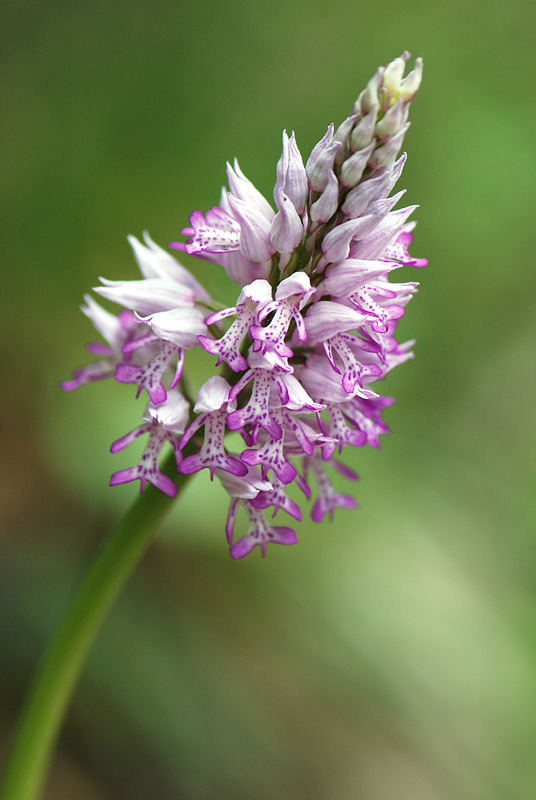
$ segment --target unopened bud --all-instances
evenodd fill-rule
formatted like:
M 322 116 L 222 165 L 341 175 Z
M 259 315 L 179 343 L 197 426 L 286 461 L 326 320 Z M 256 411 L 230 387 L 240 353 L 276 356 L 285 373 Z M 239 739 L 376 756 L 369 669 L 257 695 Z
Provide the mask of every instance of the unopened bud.
M 341 180 L 344 185 L 350 188 L 355 187 L 361 179 L 363 172 L 374 149 L 374 142 L 371 142 L 367 147 L 356 152 L 343 163 L 341 170 Z
M 232 215 L 240 226 L 240 239 L 239 248 L 241 253 L 253 262 L 263 262 L 268 260 L 275 251 L 275 247 L 270 243 L 270 223 L 258 209 L 228 193 L 228 200 Z
M 376 124 L 375 133 L 377 138 L 382 139 L 393 136 L 402 126 L 407 120 L 409 109 L 408 104 L 399 98 L 386 112 L 380 121 Z
M 277 178 L 274 196 L 277 205 L 277 199 L 281 190 L 290 199 L 299 214 L 303 213 L 307 199 L 308 189 L 307 177 L 300 153 L 296 144 L 294 134 L 289 138 L 284 130 L 283 135 L 283 151 L 277 166 Z
M 376 149 L 371 159 L 371 165 L 375 168 L 391 165 L 394 161 L 402 145 L 405 134 L 410 126 L 408 121 L 395 135 L 386 141 L 386 143 Z
M 400 158 L 392 167 L 379 169 L 375 176 L 359 183 L 356 187 L 349 192 L 342 207 L 342 211 L 351 219 L 356 218 L 363 214 L 368 213 L 369 204 L 379 199 L 387 197 L 396 183 L 402 172 L 406 157 L 404 153 Z
M 311 205 L 311 219 L 315 222 L 326 223 L 337 210 L 339 198 L 338 196 L 339 188 L 337 179 L 333 171 L 330 171 L 327 184 L 321 196 Z
M 384 71 L 382 85 L 389 93 L 392 98 L 397 98 L 403 76 L 406 62 L 410 55 L 408 51 L 405 51 L 402 56 L 395 59 L 386 66 Z
M 242 202 L 247 204 L 263 215 L 266 219 L 271 220 L 274 215 L 273 209 L 264 197 L 246 177 L 240 169 L 237 159 L 234 159 L 234 168 L 227 162 L 227 173 L 230 191 L 233 196 Z
M 354 114 L 345 119 L 337 129 L 334 135 L 334 141 L 340 142 L 341 145 L 335 156 L 335 163 L 340 164 L 349 156 L 348 138 L 351 131 L 359 119 L 360 115 Z
M 324 191 L 327 185 L 329 178 L 329 174 L 333 167 L 336 153 L 341 146 L 341 142 L 333 142 L 333 133 L 334 125 L 330 124 L 324 137 L 313 149 L 306 164 L 306 173 L 312 188 L 316 191 Z
M 416 94 L 420 86 L 422 80 L 423 66 L 422 58 L 417 58 L 415 62 L 414 68 L 402 82 L 400 86 L 399 97 L 406 101 L 410 101 Z
M 297 247 L 301 240 L 303 235 L 303 225 L 299 215 L 293 203 L 287 195 L 280 189 L 278 192 L 274 194 L 278 211 L 272 222 L 270 236 L 270 240 L 275 249 L 281 253 L 290 254 Z
M 366 88 L 359 96 L 352 110 L 352 113 L 358 113 L 367 114 L 373 107 L 379 103 L 379 98 L 378 93 L 382 83 L 384 68 L 380 67 L 369 81 Z
M 360 150 L 368 146 L 373 139 L 378 108 L 378 105 L 374 105 L 371 109 L 358 123 L 352 131 L 350 138 L 350 148 L 352 152 Z

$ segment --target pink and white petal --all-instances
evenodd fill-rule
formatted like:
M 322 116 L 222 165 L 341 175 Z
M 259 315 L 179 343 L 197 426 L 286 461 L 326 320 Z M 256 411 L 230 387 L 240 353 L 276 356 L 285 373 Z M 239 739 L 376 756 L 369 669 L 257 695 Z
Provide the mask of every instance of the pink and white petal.
M 73 376 L 71 380 L 62 382 L 60 387 L 65 391 L 72 391 L 89 382 L 96 380 L 100 380 L 114 375 L 116 367 L 116 360 L 111 360 L 100 361 L 84 366 L 78 368 L 73 371 Z
M 145 246 L 135 236 L 129 236 L 128 240 L 133 249 L 136 260 L 142 273 L 145 278 L 161 278 L 170 280 L 188 287 L 193 291 L 196 298 L 208 300 L 209 296 L 189 271 L 177 262 L 172 256 L 157 245 L 145 230 L 144 234 Z
M 344 260 L 348 257 L 352 240 L 361 236 L 370 224 L 371 220 L 371 216 L 365 216 L 358 219 L 350 220 L 337 226 L 326 235 L 322 243 L 322 250 L 328 262 L 338 262 Z
M 211 412 L 221 409 L 229 400 L 229 392 L 231 387 L 222 376 L 214 375 L 209 378 L 199 389 L 194 410 L 196 413 Z
M 303 237 L 303 226 L 302 221 L 299 215 L 291 201 L 282 190 L 276 198 L 276 203 L 278 211 L 272 222 L 270 236 L 270 240 L 276 251 L 280 253 L 289 254 L 299 245 Z
M 254 262 L 264 262 L 270 259 L 276 248 L 270 243 L 270 222 L 263 214 L 253 207 L 229 194 L 228 201 L 233 215 L 240 225 L 240 233 L 239 248 L 241 253 Z
M 298 271 L 293 274 L 279 283 L 275 295 L 276 301 L 282 301 L 295 295 L 302 295 L 306 303 L 314 291 L 311 285 L 309 276 L 305 272 Z
M 153 420 L 159 422 L 164 430 L 172 431 L 178 434 L 182 434 L 187 427 L 190 408 L 189 403 L 179 391 L 169 391 L 165 402 L 156 405 L 149 403 L 146 408 L 143 419 L 149 422 Z
M 196 307 L 184 308 L 180 307 L 152 314 L 146 317 L 140 317 L 140 321 L 148 325 L 158 338 L 171 342 L 178 347 L 189 349 L 197 345 L 197 337 L 207 332 L 203 312 Z
M 306 314 L 305 321 L 307 328 L 309 342 L 313 345 L 331 338 L 338 333 L 356 329 L 360 326 L 374 319 L 367 313 L 363 313 L 354 309 L 336 302 L 323 300 L 312 305 Z
M 166 311 L 172 308 L 192 306 L 195 298 L 193 290 L 189 287 L 178 284 L 170 280 L 159 278 L 154 278 L 136 281 L 112 281 L 100 277 L 103 286 L 94 288 L 95 292 L 106 298 L 142 315 L 151 314 L 160 311 Z
M 248 178 L 244 175 L 239 166 L 237 159 L 235 157 L 233 167 L 227 162 L 227 173 L 229 186 L 231 194 L 264 216 L 267 220 L 271 221 L 274 216 L 274 211 L 268 202 Z

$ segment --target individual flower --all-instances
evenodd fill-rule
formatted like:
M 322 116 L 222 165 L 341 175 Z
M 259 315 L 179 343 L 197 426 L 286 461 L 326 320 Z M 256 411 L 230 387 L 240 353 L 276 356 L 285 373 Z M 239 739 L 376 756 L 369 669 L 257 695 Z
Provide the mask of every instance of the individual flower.
M 330 124 L 304 165 L 294 134 L 283 133 L 282 155 L 277 165 L 273 208 L 235 162 L 227 165 L 228 188 L 209 211 L 194 210 L 181 234 L 187 238 L 170 246 L 225 269 L 228 278 L 240 287 L 235 304 L 227 308 L 212 300 L 187 269 L 145 235 L 145 243 L 129 237 L 142 277 L 131 281 L 102 280 L 95 292 L 124 309 L 116 316 L 86 295 L 83 309 L 106 342 L 88 347 L 101 360 L 80 369 L 62 386 L 69 390 L 91 380 L 113 376 L 117 382 L 133 384 L 149 397 L 141 424 L 111 445 L 114 453 L 147 433 L 146 447 L 138 464 L 113 474 L 111 484 L 140 480 L 140 492 L 148 481 L 173 497 L 176 482 L 158 467 L 161 448 L 172 446 L 177 473 L 187 475 L 207 469 L 211 479 L 216 475 L 231 498 L 226 530 L 232 558 L 241 558 L 258 546 L 264 556 L 268 544 L 292 544 L 298 540 L 294 528 L 272 524 L 268 519 L 281 511 L 298 522 L 302 518 L 302 503 L 291 490 L 296 485 L 305 501 L 312 500 L 311 519 L 319 521 L 339 508 L 355 509 L 354 498 L 335 489 L 330 476 L 332 469 L 353 481 L 358 475 L 338 459 L 352 447 L 379 447 L 380 435 L 389 432 L 381 414 L 394 400 L 379 393 L 378 382 L 397 366 L 412 357 L 413 341 L 401 343 L 395 338 L 398 324 L 419 284 L 411 280 L 392 280 L 404 267 L 425 267 L 427 260 L 409 255 L 415 222 L 408 219 L 417 206 L 395 208 L 405 192 L 392 193 L 406 162 L 406 154 L 399 155 L 408 125 L 409 106 L 421 85 L 422 60 L 404 77 L 408 52 L 387 65 L 378 69 L 339 127 Z M 184 379 L 192 352 L 201 349 L 215 357 L 213 370 L 192 399 Z M 248 522 L 244 533 L 236 533 L 238 510 Z

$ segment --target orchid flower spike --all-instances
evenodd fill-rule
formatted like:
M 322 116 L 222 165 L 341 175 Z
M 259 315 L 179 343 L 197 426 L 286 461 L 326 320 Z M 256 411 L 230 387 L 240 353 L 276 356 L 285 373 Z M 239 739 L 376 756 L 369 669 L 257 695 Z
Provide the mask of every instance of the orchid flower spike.
M 271 524 L 268 517 L 282 511 L 299 521 L 303 510 L 287 490 L 295 482 L 307 501 L 312 500 L 312 520 L 318 521 L 338 507 L 354 509 L 356 500 L 335 490 L 329 474 L 331 468 L 354 480 L 358 476 L 338 459 L 350 447 L 379 447 L 379 436 L 388 431 L 381 414 L 394 400 L 379 394 L 377 384 L 391 369 L 412 357 L 412 341 L 400 344 L 395 337 L 397 326 L 418 286 L 415 281 L 391 281 L 394 270 L 425 267 L 427 260 L 409 255 L 415 221 L 408 221 L 416 206 L 394 209 L 404 191 L 392 194 L 407 158 L 399 155 L 408 126 L 409 109 L 422 81 L 422 60 L 404 77 L 408 52 L 377 70 L 338 128 L 331 123 L 304 165 L 294 134 L 283 133 L 283 152 L 277 165 L 273 208 L 235 162 L 227 165 L 228 190 L 223 190 L 219 204 L 204 212 L 195 209 L 182 233 L 187 239 L 170 247 L 220 266 L 239 288 L 235 305 L 226 308 L 212 299 L 187 269 L 145 235 L 144 242 L 128 237 L 142 276 L 135 281 L 102 280 L 95 293 L 121 307 L 117 316 L 86 295 L 83 309 L 105 342 L 88 345 L 99 360 L 76 370 L 62 388 L 70 391 L 86 382 L 108 377 L 136 387 L 136 395 L 147 399 L 141 424 L 111 445 L 116 453 L 144 434 L 149 436 L 139 464 L 113 474 L 111 485 L 139 480 L 141 492 L 148 481 L 172 497 L 176 492 L 174 481 L 158 469 L 161 447 L 171 444 L 178 472 L 187 475 L 207 469 L 211 480 L 216 476 L 230 496 L 230 510 L 225 529 L 232 558 L 242 558 L 258 546 L 264 556 L 268 544 L 292 544 L 298 540 L 294 528 Z M 216 358 L 214 367 L 194 398 L 189 397 L 183 379 L 189 362 L 201 348 Z M 228 452 L 227 433 L 238 432 L 244 443 L 242 451 Z M 234 537 L 240 507 L 243 527 Z

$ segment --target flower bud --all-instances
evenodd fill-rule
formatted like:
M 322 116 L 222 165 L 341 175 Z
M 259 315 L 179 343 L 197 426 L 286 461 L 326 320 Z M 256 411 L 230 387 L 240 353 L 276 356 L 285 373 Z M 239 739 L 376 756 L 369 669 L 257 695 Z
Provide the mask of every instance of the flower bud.
M 419 88 L 422 80 L 423 66 L 422 58 L 417 58 L 415 62 L 414 68 L 401 83 L 399 92 L 399 96 L 406 101 L 412 100 Z
M 361 116 L 357 114 L 353 114 L 345 119 L 337 129 L 334 135 L 334 141 L 340 142 L 341 146 L 337 152 L 335 158 L 335 163 L 340 164 L 349 156 L 349 147 L 348 138 L 351 131 L 358 122 Z
M 338 207 L 339 193 L 339 188 L 338 181 L 333 171 L 328 172 L 328 182 L 322 194 L 312 205 L 310 210 L 311 214 L 311 219 L 315 222 L 325 223 L 333 216 Z
M 278 193 L 274 192 L 278 212 L 274 218 L 271 228 L 270 239 L 271 243 L 275 249 L 281 253 L 288 254 L 292 253 L 301 241 L 303 236 L 303 226 L 302 221 L 294 205 L 286 194 L 281 189 Z
M 333 142 L 333 135 L 334 125 L 330 124 L 324 137 L 317 144 L 313 149 L 306 165 L 306 173 L 313 190 L 318 191 L 324 191 L 329 180 L 329 173 L 333 168 L 335 156 L 341 145 L 339 141 Z
M 240 224 L 240 252 L 250 259 L 255 262 L 267 261 L 276 250 L 270 242 L 270 222 L 259 210 L 238 199 L 229 192 L 228 199 L 232 214 Z
M 391 98 L 397 98 L 405 68 L 405 65 L 410 55 L 408 51 L 404 51 L 404 53 L 399 57 L 390 62 L 385 68 L 382 81 L 382 85 L 387 91 Z
M 408 121 L 395 135 L 390 138 L 381 146 L 375 150 L 371 159 L 371 167 L 376 168 L 390 165 L 394 162 L 403 142 L 404 137 L 410 125 Z
M 401 98 L 391 106 L 380 120 L 376 123 L 375 133 L 377 138 L 382 139 L 392 136 L 406 123 L 409 111 L 409 106 Z
M 358 151 L 368 146 L 373 139 L 378 109 L 378 105 L 376 103 L 363 118 L 359 122 L 352 131 L 350 138 L 350 148 L 352 152 Z
M 343 163 L 341 170 L 341 179 L 343 184 L 350 188 L 355 187 L 359 182 L 369 159 L 374 149 L 374 144 L 373 140 L 367 147 L 354 153 Z
M 285 130 L 283 136 L 283 151 L 277 166 L 277 179 L 274 191 L 274 198 L 277 204 L 277 196 L 281 190 L 293 204 L 298 214 L 302 214 L 305 208 L 308 194 L 308 185 L 306 172 L 293 133 L 289 139 Z
M 391 105 L 400 98 L 406 103 L 410 102 L 416 94 L 419 88 L 422 79 L 423 63 L 421 58 L 417 58 L 415 62 L 414 68 L 403 80 L 403 75 L 405 64 L 409 57 L 409 53 L 405 51 L 402 56 L 396 59 L 386 67 L 383 79 L 383 87 L 387 92 L 389 96 Z
M 375 200 L 382 198 L 387 197 L 401 175 L 406 158 L 404 153 L 396 163 L 389 167 L 385 167 L 378 170 L 374 177 L 361 182 L 353 189 L 349 192 L 342 207 L 342 211 L 351 219 L 356 218 L 366 212 L 368 205 Z
M 363 114 L 367 114 L 374 106 L 379 104 L 379 92 L 382 82 L 384 68 L 380 67 L 369 81 L 366 88 L 359 96 L 353 107 L 352 112 L 355 113 L 361 112 Z
M 326 235 L 322 243 L 322 250 L 326 258 L 330 262 L 336 262 L 344 260 L 348 257 L 351 242 L 354 237 L 358 238 L 370 223 L 370 218 L 368 216 L 357 219 L 352 219 L 337 226 Z
M 227 162 L 227 173 L 230 191 L 234 197 L 247 204 L 256 211 L 271 221 L 274 215 L 274 212 L 267 200 L 263 196 L 242 172 L 239 166 L 237 159 L 234 159 L 234 169 Z

